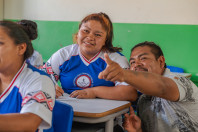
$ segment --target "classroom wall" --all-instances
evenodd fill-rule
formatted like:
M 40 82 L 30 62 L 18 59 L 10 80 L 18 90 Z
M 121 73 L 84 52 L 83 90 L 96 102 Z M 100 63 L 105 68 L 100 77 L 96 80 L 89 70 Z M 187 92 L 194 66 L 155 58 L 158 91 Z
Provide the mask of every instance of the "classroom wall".
M 0 20 L 3 20 L 3 0 L 0 0 Z
M 37 40 L 33 41 L 35 49 L 39 51 L 42 54 L 45 61 L 56 51 L 62 47 L 72 43 L 72 34 L 77 33 L 79 21 L 85 16 L 90 13 L 97 12 L 106 12 L 110 17 L 114 26 L 114 45 L 121 46 L 123 49 L 123 53 L 128 59 L 129 57 L 131 47 L 140 42 L 146 41 L 153 41 L 159 44 L 162 48 L 164 52 L 167 64 L 184 68 L 185 72 L 189 72 L 193 74 L 192 80 L 198 83 L 198 78 L 196 75 L 198 72 L 197 49 L 198 51 L 198 7 L 197 9 L 198 1 L 196 0 L 165 0 L 140 0 L 99 0 L 101 1 L 85 0 L 81 1 L 77 0 L 33 0 L 5 0 L 4 15 L 4 19 L 9 19 L 13 20 L 26 19 L 34 20 L 38 23 L 39 31 L 39 37 Z
M 79 21 L 86 15 L 93 12 L 98 12 L 102 11 L 110 15 L 113 22 L 126 23 L 142 23 L 163 24 L 198 24 L 198 14 L 197 16 L 198 8 L 197 10 L 198 1 L 196 0 L 140 0 L 123 0 L 125 1 L 119 0 L 100 0 L 96 1 L 90 0 L 81 0 L 83 1 L 77 0 L 5 0 L 5 8 L 4 17 L 8 19 L 19 19 L 24 18 L 37 20 L 58 21 Z

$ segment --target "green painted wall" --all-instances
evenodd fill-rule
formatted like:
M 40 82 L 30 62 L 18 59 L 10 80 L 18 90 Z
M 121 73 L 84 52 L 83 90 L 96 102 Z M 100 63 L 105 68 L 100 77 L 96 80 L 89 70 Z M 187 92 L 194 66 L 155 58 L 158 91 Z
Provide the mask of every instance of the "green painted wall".
M 195 75 L 198 73 L 198 58 L 197 60 L 198 54 L 198 25 L 179 25 L 157 24 L 143 24 L 121 23 L 114 23 L 114 39 L 113 44 L 123 48 L 123 53 L 128 59 L 130 55 L 130 49 L 136 44 L 145 41 L 153 41 L 160 45 L 164 53 L 166 60 L 167 64 L 183 68 L 185 72 L 189 72 L 193 75 L 191 79 L 198 85 L 198 76 Z M 79 22 L 50 21 L 36 21 L 38 25 L 39 32 L 39 36 L 37 40 L 33 41 L 34 47 L 37 50 L 42 54 L 45 61 L 56 51 L 62 47 L 69 45 L 73 43 L 72 39 L 72 35 L 77 32 Z

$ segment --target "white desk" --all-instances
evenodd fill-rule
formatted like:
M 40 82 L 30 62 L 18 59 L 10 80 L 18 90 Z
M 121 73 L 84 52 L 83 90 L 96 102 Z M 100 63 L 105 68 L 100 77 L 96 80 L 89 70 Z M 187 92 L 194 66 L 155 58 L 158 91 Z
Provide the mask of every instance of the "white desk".
M 74 116 L 73 120 L 78 122 L 89 123 L 98 123 L 105 122 L 105 132 L 113 132 L 114 122 L 115 117 L 119 116 L 129 111 L 129 106 L 132 104 L 128 101 L 121 101 L 102 99 L 82 99 L 70 98 L 68 94 L 64 94 L 64 96 L 59 97 L 57 100 L 68 104 L 72 106 L 74 111 Z

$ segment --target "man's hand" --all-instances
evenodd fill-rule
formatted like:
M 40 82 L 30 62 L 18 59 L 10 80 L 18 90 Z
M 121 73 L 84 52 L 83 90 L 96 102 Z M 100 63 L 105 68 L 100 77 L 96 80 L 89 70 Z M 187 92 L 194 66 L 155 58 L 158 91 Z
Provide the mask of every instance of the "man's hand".
M 87 99 L 96 98 L 95 94 L 93 90 L 93 88 L 86 88 L 88 89 L 81 90 L 77 90 L 73 91 L 70 95 L 70 97 L 74 98 L 83 99 Z
M 106 63 L 107 63 L 107 65 L 104 71 L 100 72 L 100 74 L 98 76 L 99 79 L 105 79 L 105 80 L 114 82 L 117 81 L 122 82 L 124 81 L 123 76 L 124 78 L 124 69 L 121 68 L 119 64 L 115 62 L 110 59 L 107 53 L 104 54 L 104 55 Z
M 58 98 L 58 97 L 63 95 L 64 91 L 60 86 L 56 85 L 55 88 L 56 86 L 56 98 Z
M 130 105 L 130 115 L 126 113 L 124 116 L 125 116 L 123 126 L 126 131 L 127 129 L 127 132 L 142 132 L 141 126 L 141 122 L 140 118 L 136 115 L 135 114 L 133 109 Z

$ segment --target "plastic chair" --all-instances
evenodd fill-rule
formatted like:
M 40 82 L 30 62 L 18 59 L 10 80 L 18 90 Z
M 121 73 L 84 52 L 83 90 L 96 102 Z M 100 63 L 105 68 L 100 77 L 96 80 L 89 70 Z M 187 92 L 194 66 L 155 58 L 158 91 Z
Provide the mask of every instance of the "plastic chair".
M 52 127 L 48 129 L 43 130 L 43 132 L 71 132 L 72 127 L 73 115 L 73 110 L 72 106 L 69 105 L 58 101 L 55 101 L 55 104 L 52 115 Z
M 184 73 L 184 69 L 182 68 L 177 67 L 173 66 L 167 66 L 168 70 L 169 68 L 171 72 L 173 72 Z

